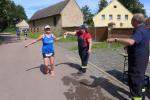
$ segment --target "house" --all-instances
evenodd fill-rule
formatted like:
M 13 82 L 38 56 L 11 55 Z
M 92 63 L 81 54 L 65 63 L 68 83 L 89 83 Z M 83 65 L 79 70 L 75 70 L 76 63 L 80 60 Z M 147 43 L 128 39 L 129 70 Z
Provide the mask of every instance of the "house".
M 61 2 L 60 2 L 56 4 L 40 10 L 35 13 L 31 18 L 29 22 L 30 28 L 31 31 L 34 32 L 42 32 L 44 28 L 45 25 L 50 25 L 52 29 L 53 32 L 57 33 L 61 33 L 65 31 L 69 31 L 75 29 L 73 28 L 78 27 L 83 24 L 83 14 L 79 6 L 75 0 L 66 0 Z
M 126 8 L 117 0 L 112 0 L 108 6 L 106 7 L 100 12 L 95 16 L 93 18 L 95 28 L 96 27 L 107 27 L 109 23 L 115 23 L 115 28 L 132 28 L 131 21 L 131 20 L 133 16 L 133 14 Z
M 17 24 L 16 25 L 17 28 L 22 29 L 29 29 L 29 27 L 28 23 L 24 20 L 23 20 Z

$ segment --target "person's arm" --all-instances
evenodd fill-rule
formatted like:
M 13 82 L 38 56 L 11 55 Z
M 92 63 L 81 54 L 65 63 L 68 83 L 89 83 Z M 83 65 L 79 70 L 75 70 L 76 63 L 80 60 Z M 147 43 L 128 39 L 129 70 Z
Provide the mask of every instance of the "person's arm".
M 43 35 L 40 35 L 38 38 L 32 41 L 26 45 L 25 46 L 26 48 L 31 45 L 39 41 L 43 38 Z
M 65 37 L 62 36 L 60 37 L 57 37 L 54 35 L 53 34 L 54 40 L 56 40 L 57 41 Z
M 89 44 L 89 48 L 88 53 L 91 53 L 92 47 L 92 39 L 88 39 Z
M 68 35 L 68 34 L 76 36 L 75 35 L 77 34 L 76 30 L 75 32 L 65 32 L 64 35 Z
M 118 42 L 126 46 L 129 46 L 134 45 L 135 41 L 134 39 L 128 38 L 111 38 L 107 39 L 107 42 L 111 43 L 112 42 Z

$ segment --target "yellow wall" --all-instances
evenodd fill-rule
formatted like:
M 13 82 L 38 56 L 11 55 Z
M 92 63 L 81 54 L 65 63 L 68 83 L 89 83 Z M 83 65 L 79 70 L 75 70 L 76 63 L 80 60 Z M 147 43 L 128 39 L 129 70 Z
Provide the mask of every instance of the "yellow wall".
M 66 7 L 65 7 L 61 13 L 62 21 L 62 27 L 77 27 L 83 24 L 83 15 L 78 5 L 75 0 L 70 0 Z
M 133 16 L 133 14 L 126 9 L 120 2 L 116 0 L 112 0 L 112 2 L 105 8 L 99 13 L 94 17 L 93 18 L 94 23 L 95 27 L 101 27 L 108 26 L 108 23 L 113 22 L 117 25 L 114 26 L 117 28 L 130 28 L 132 27 L 131 22 L 131 20 Z M 117 15 L 121 15 L 121 20 L 119 20 L 117 19 Z M 113 17 L 113 19 L 111 20 L 109 19 L 109 15 L 112 15 Z M 128 15 L 128 20 L 125 20 L 125 15 Z M 105 20 L 102 19 L 102 15 L 105 15 Z M 122 22 L 123 26 L 120 25 Z M 115 5 L 117 8 L 114 8 Z

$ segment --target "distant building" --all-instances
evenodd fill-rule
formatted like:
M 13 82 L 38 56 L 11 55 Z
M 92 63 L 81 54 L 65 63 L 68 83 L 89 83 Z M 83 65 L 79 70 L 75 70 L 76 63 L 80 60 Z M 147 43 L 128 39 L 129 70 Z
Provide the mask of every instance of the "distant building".
M 29 27 L 28 23 L 24 20 L 21 21 L 17 24 L 16 25 L 17 28 L 22 29 L 29 29 Z
M 35 13 L 31 18 L 29 22 L 30 28 L 31 31 L 33 32 L 42 31 L 45 25 L 50 25 L 52 27 L 52 31 L 56 33 L 61 33 L 66 30 L 67 30 L 71 31 L 70 30 L 75 27 L 78 27 L 83 24 L 83 14 L 79 6 L 75 0 L 67 0 L 63 1 L 54 5 L 48 7 L 40 10 Z
M 95 28 L 96 27 L 107 27 L 109 23 L 115 23 L 115 28 L 132 28 L 131 21 L 131 20 L 133 16 L 133 14 L 126 8 L 117 0 L 112 0 L 111 3 L 100 12 L 95 16 L 93 18 Z

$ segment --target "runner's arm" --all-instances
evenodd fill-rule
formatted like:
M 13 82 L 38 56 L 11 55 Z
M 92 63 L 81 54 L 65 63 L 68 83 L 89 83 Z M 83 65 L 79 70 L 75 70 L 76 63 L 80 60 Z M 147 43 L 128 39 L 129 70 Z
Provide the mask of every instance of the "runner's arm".
M 42 40 L 43 36 L 44 35 L 40 35 L 38 38 L 32 41 L 26 45 L 24 46 L 27 47 L 41 40 Z
M 53 34 L 55 41 L 56 39 L 56 41 L 61 39 L 64 38 L 63 36 L 59 37 L 57 37 L 54 35 Z

